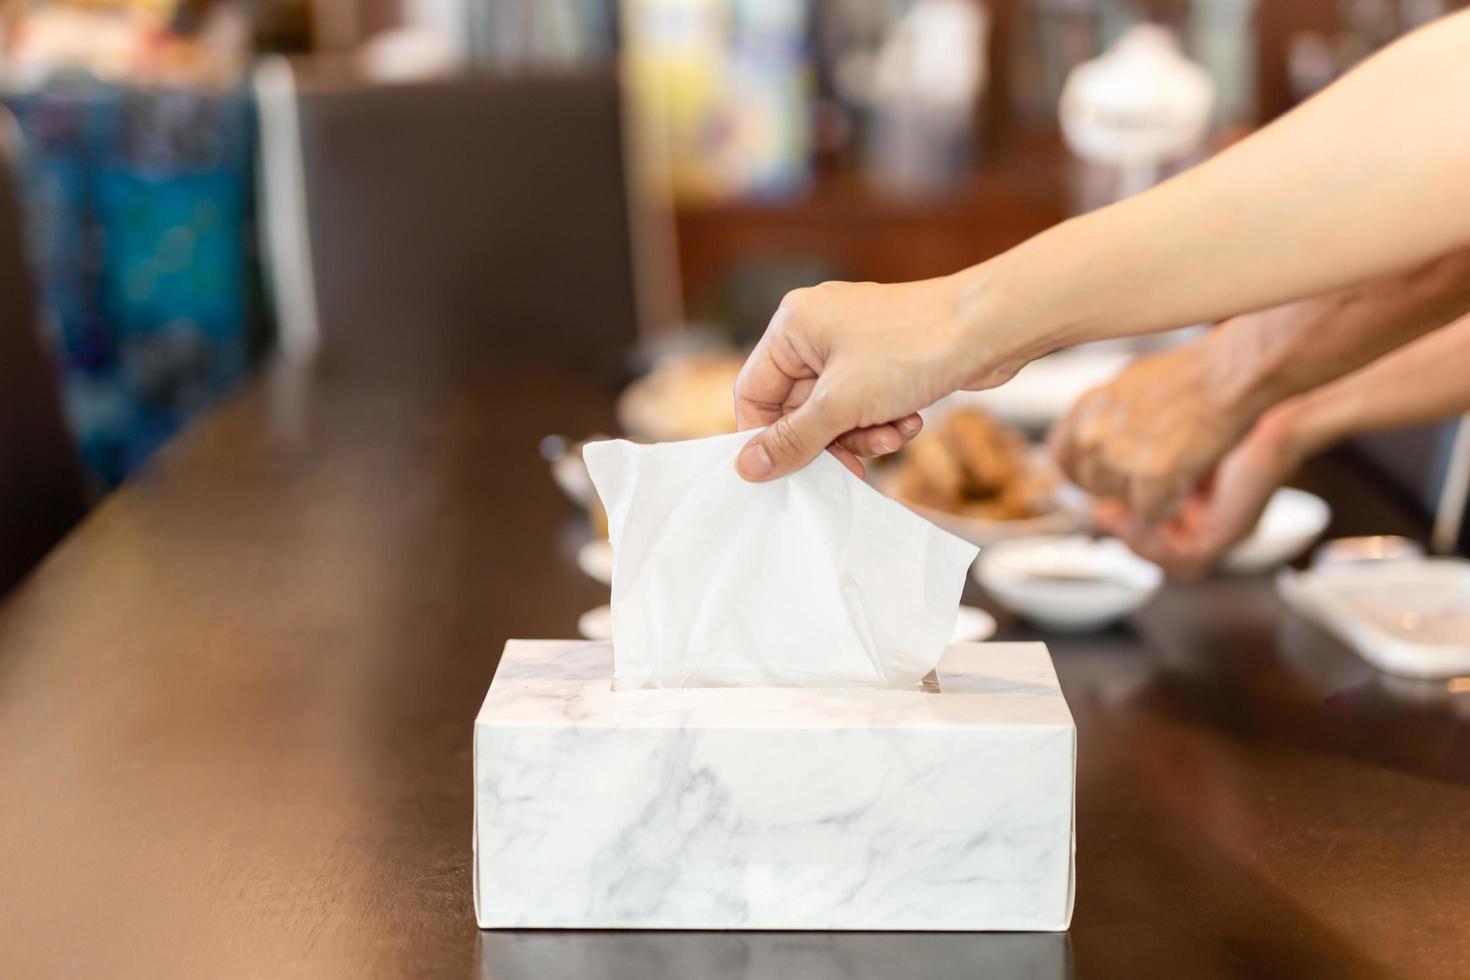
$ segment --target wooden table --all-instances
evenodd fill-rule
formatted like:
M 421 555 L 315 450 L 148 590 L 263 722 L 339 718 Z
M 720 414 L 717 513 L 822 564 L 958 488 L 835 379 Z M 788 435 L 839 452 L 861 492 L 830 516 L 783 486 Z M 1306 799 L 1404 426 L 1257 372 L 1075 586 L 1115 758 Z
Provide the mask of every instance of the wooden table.
M 0 609 L 0 974 L 12 977 L 478 976 L 484 978 L 655 977 L 1232 976 L 1470 976 L 1470 694 L 1379 677 L 1320 633 L 1284 615 L 1265 581 L 1236 580 L 1169 590 L 1124 630 L 1052 642 L 1079 734 L 1077 916 L 1068 935 L 479 933 L 470 901 L 471 723 L 505 638 L 573 636 L 577 614 L 607 598 L 573 563 L 584 525 L 550 482 L 535 445 L 546 432 L 581 435 L 610 425 L 611 389 L 551 371 L 444 362 L 276 371 L 188 433 L 95 513 Z M 1324 473 L 1344 531 L 1402 530 L 1411 525 L 1351 472 Z M 1003 637 L 1030 635 L 1005 618 Z

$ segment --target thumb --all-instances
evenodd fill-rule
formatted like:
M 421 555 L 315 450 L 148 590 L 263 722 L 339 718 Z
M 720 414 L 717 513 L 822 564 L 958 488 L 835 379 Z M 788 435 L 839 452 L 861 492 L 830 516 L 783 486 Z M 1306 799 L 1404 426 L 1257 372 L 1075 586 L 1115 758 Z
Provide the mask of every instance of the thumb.
M 742 449 L 737 459 L 737 470 L 744 479 L 757 482 L 772 480 L 796 471 L 809 463 L 848 428 L 836 420 L 837 416 L 826 397 L 814 392 L 812 397 L 789 414 L 782 416 L 759 433 Z

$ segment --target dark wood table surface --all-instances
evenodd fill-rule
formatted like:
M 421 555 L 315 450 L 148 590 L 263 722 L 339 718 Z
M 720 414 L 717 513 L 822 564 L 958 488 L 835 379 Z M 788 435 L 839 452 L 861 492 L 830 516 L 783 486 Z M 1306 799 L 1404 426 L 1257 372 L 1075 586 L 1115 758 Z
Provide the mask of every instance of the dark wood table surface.
M 1264 579 L 1171 588 L 1126 626 L 1101 635 L 1051 639 L 1057 667 L 1079 730 L 1076 920 L 1068 934 L 480 933 L 470 902 L 471 724 L 507 637 L 572 637 L 578 614 L 607 598 L 573 563 L 586 526 L 552 484 L 535 448 L 544 433 L 585 434 L 611 425 L 611 389 L 561 372 L 464 364 L 376 371 L 279 369 L 222 407 L 100 507 L 0 609 L 0 974 L 9 977 L 474 976 L 496 980 L 566 977 L 857 978 L 980 976 L 1470 976 L 1470 694 L 1379 676 L 1319 632 L 1285 614 Z M 1317 472 L 1340 514 L 1337 531 L 1414 530 L 1412 522 L 1351 471 Z M 1004 616 L 1002 638 L 1034 636 Z

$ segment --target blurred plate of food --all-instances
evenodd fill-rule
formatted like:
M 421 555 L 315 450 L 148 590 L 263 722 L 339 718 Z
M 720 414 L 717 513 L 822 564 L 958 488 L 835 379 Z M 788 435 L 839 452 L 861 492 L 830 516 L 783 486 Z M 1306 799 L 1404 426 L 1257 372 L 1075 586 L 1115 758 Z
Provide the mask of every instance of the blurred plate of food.
M 897 459 L 873 471 L 874 486 L 941 527 L 980 546 L 1015 536 L 1064 533 L 1082 527 L 1085 516 L 1060 500 L 1061 479 L 1043 447 L 1033 447 L 1019 431 L 972 407 L 954 407 L 928 420 L 926 428 L 899 453 Z
M 617 421 L 628 438 L 644 441 L 677 441 L 724 434 L 736 431 L 733 398 L 735 382 L 744 361 L 744 356 L 727 350 L 669 357 L 658 364 L 647 374 L 631 383 L 619 396 L 616 406 Z

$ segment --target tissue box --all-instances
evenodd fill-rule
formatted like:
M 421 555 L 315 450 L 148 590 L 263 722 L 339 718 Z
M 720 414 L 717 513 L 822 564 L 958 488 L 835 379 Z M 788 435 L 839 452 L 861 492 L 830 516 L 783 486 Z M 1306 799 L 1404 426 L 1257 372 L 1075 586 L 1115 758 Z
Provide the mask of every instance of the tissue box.
M 712 688 L 612 690 L 612 645 L 598 642 L 511 640 L 475 724 L 474 904 L 481 928 L 564 928 L 1056 931 L 1067 929 L 1073 905 L 1075 730 L 1044 644 L 950 645 L 938 667 L 939 692 L 862 689 Z

